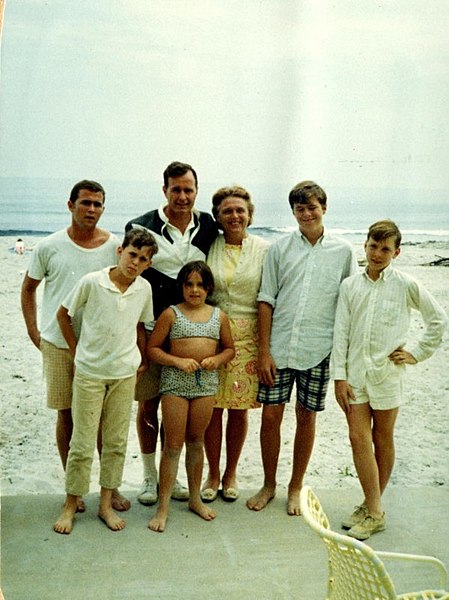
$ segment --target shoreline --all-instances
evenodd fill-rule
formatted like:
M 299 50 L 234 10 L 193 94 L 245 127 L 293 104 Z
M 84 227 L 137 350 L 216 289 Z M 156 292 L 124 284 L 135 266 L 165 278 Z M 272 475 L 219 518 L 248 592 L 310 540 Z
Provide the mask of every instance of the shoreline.
M 20 286 L 28 264 L 30 252 L 20 256 L 10 253 L 17 237 L 0 235 L 1 297 L 0 325 L 2 333 L 0 372 L 2 384 L 1 409 L 2 413 L 0 457 L 1 461 L 1 495 L 32 494 L 64 494 L 64 475 L 57 452 L 55 440 L 55 411 L 46 409 L 40 352 L 29 341 L 20 309 Z M 449 337 L 446 331 L 442 347 L 430 359 L 407 369 L 404 402 L 399 414 L 396 430 L 396 462 L 390 485 L 406 487 L 426 486 L 449 487 L 449 443 L 447 433 L 449 418 L 449 377 L 447 371 L 449 360 Z M 316 441 L 305 482 L 315 488 L 351 487 L 359 489 L 359 482 L 355 474 L 345 418 L 335 400 L 332 382 L 329 387 L 326 410 L 318 416 Z M 449 269 L 443 266 L 420 266 L 435 259 L 436 255 L 449 256 L 449 242 L 440 243 L 435 255 L 435 244 L 406 245 L 394 265 L 412 274 L 424 284 L 449 314 Z M 250 411 L 248 435 L 240 461 L 239 484 L 241 490 L 260 488 L 263 479 L 259 442 L 260 408 Z M 290 477 L 293 440 L 295 427 L 294 406 L 292 402 L 285 409 L 278 474 L 278 494 L 284 494 Z M 139 489 L 142 477 L 142 467 L 135 426 L 136 405 L 134 403 L 122 488 L 124 492 Z M 96 456 L 92 470 L 91 493 L 98 490 L 98 460 Z M 422 330 L 420 318 L 413 313 L 410 336 L 419 335 Z M 24 241 L 30 246 L 34 245 L 41 236 L 31 236 Z M 182 457 L 179 472 L 181 481 L 186 481 Z M 363 256 L 362 244 L 355 244 L 357 256 Z M 40 285 L 38 298 L 43 289 Z

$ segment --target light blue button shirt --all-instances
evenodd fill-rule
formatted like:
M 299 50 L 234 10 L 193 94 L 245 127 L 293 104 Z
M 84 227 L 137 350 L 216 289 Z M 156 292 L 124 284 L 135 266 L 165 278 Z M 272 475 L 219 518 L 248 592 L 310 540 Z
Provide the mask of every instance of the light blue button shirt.
M 353 247 L 346 241 L 325 231 L 322 237 L 313 246 L 298 230 L 280 239 L 269 248 L 264 263 L 261 287 L 258 296 L 258 300 L 269 304 L 274 308 L 270 341 L 270 350 L 277 368 L 289 368 L 303 370 L 316 366 L 330 353 L 332 346 L 334 322 L 340 284 L 344 279 L 357 271 L 357 263 Z

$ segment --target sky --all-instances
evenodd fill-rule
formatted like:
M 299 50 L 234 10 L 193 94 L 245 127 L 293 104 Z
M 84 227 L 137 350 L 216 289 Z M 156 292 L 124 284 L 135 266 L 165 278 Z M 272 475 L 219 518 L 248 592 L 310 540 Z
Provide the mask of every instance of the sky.
M 1 127 L 0 174 L 11 177 L 51 177 L 109 179 L 129 181 L 160 181 L 163 168 L 174 159 L 192 163 L 202 180 L 227 184 L 293 185 L 302 179 L 312 179 L 327 187 L 396 188 L 447 190 L 449 186 L 449 146 L 448 123 L 449 87 L 449 2 L 445 0 L 333 0 L 95 0 L 6 0 L 1 51 L 0 123 Z

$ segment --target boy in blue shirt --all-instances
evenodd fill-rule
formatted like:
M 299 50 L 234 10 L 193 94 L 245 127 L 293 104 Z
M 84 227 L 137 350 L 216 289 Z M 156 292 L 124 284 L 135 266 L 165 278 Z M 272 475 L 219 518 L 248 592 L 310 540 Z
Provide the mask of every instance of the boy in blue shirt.
M 356 271 L 357 265 L 353 249 L 349 243 L 327 232 L 322 225 L 327 208 L 327 197 L 323 189 L 314 182 L 305 181 L 296 185 L 289 194 L 289 202 L 300 229 L 276 241 L 268 250 L 264 263 L 261 286 L 258 298 L 259 355 L 258 359 L 259 389 L 258 400 L 263 406 L 260 436 L 264 474 L 264 484 L 257 494 L 246 501 L 249 509 L 258 511 L 264 508 L 275 495 L 277 466 L 281 440 L 280 431 L 285 405 L 289 400 L 294 382 L 297 390 L 296 417 L 297 422 L 293 455 L 293 468 L 288 490 L 288 515 L 300 515 L 299 494 L 314 444 L 316 416 L 317 412 L 323 410 L 329 377 L 329 356 L 332 348 L 333 326 L 340 284 L 347 277 Z

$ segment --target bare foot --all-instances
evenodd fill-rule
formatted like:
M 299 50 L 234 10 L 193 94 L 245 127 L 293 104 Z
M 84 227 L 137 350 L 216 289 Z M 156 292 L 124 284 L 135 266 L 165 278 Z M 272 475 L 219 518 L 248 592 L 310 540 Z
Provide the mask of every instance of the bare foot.
M 86 509 L 85 504 L 81 496 L 77 497 L 77 503 L 76 512 L 80 513 L 84 513 Z
M 246 503 L 247 507 L 251 510 L 258 511 L 263 510 L 267 505 L 275 496 L 275 488 L 263 486 L 258 493 L 248 499 Z
M 72 530 L 74 517 L 76 510 L 66 505 L 64 505 L 63 511 L 58 519 L 53 526 L 54 531 L 61 534 L 70 534 Z
M 118 531 L 124 529 L 126 525 L 126 522 L 114 512 L 111 507 L 111 509 L 99 509 L 98 516 L 107 526 L 107 527 L 113 531 Z
M 168 516 L 168 512 L 160 509 L 158 509 L 154 517 L 150 520 L 148 524 L 148 528 L 156 532 L 163 532 L 165 529 L 166 523 Z
M 289 490 L 288 494 L 287 509 L 287 514 L 291 516 L 301 516 L 300 503 L 300 490 Z
M 195 513 L 205 520 L 209 521 L 213 520 L 216 516 L 216 511 L 211 508 L 207 506 L 201 501 L 189 501 L 189 510 Z
M 125 497 L 120 493 L 118 489 L 114 489 L 112 493 L 112 508 L 117 511 L 122 512 L 129 510 L 131 506 L 131 502 Z

